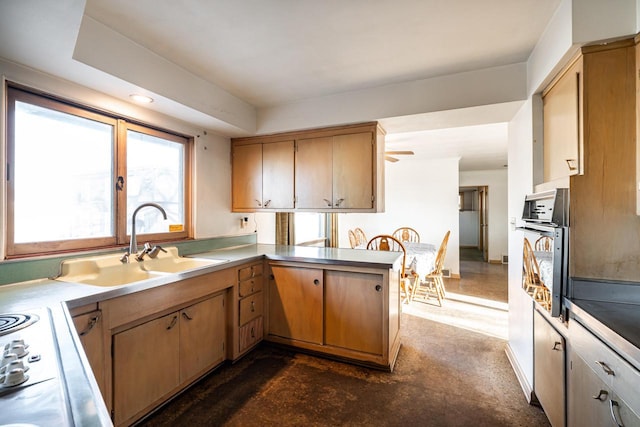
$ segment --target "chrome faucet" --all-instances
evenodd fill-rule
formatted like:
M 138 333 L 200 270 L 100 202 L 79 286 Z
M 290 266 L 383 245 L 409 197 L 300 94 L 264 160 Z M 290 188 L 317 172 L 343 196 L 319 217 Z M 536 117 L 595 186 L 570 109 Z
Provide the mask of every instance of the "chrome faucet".
M 148 203 L 144 203 L 138 206 L 134 211 L 132 216 L 131 229 L 131 234 L 129 250 L 129 256 L 135 256 L 140 262 L 142 259 L 142 257 L 138 258 L 137 254 L 138 248 L 137 249 L 136 232 L 136 227 L 135 223 L 136 215 L 141 208 L 149 206 L 150 207 L 154 207 L 161 211 L 165 220 L 167 219 L 167 215 L 165 211 L 159 204 L 150 202 Z M 127 256 L 127 263 L 129 260 Z

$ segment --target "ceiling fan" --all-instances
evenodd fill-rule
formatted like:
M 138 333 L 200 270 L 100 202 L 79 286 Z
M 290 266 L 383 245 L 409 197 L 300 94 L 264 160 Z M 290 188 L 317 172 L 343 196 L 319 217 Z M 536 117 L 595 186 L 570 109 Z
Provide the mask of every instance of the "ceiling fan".
M 399 159 L 392 156 L 403 155 L 414 155 L 414 151 L 385 151 L 385 160 L 394 163 L 400 160 Z

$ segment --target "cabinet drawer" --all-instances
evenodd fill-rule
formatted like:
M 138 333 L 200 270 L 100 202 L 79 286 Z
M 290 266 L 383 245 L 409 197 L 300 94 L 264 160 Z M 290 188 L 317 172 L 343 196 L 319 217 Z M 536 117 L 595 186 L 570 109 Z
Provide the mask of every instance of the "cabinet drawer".
M 243 298 L 247 296 L 263 290 L 263 281 L 262 277 L 257 277 L 247 280 L 241 281 L 239 284 L 239 298 Z
M 238 280 L 243 281 L 257 276 L 261 276 L 263 273 L 263 262 L 257 263 L 247 267 L 242 268 L 238 270 Z
M 243 325 L 259 316 L 262 316 L 263 312 L 263 292 L 259 292 L 255 294 L 240 300 L 239 317 L 239 325 Z
M 609 347 L 578 322 L 574 320 L 570 324 L 570 337 L 571 343 L 575 351 L 585 360 L 588 365 L 604 383 L 611 387 L 631 408 L 635 413 L 640 413 L 640 395 L 637 391 L 637 385 L 640 384 L 640 372 L 623 359 Z
M 263 336 L 263 318 L 264 317 L 260 316 L 240 328 L 239 333 L 239 351 L 241 353 L 255 344 L 262 340 Z

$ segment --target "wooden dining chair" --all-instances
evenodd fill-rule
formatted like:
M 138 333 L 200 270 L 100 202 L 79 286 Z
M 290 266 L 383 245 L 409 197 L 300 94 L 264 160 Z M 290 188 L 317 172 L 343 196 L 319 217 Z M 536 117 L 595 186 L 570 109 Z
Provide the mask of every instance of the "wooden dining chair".
M 534 245 L 536 251 L 552 251 L 553 240 L 551 237 L 547 236 L 541 236 L 541 237 L 537 239 Z
M 368 242 L 366 248 L 368 250 L 389 251 L 402 252 L 402 265 L 400 275 L 401 292 L 403 293 L 403 300 L 408 302 L 411 291 L 412 282 L 416 279 L 410 274 L 406 272 L 406 250 L 402 242 L 390 235 L 377 235 Z
M 548 289 L 541 280 L 541 277 L 539 265 L 535 257 L 530 243 L 528 239 L 525 239 L 523 249 L 523 288 L 531 297 L 546 309 L 550 310 L 551 306 L 551 297 Z
M 348 232 L 349 240 L 351 248 L 355 248 L 358 244 L 357 242 L 357 238 L 353 230 L 349 229 Z
M 418 232 L 412 228 L 408 227 L 400 227 L 393 232 L 393 237 L 394 237 L 402 242 L 413 242 L 420 243 L 420 237 Z
M 423 297 L 426 300 L 433 293 L 437 299 L 440 306 L 442 306 L 442 300 L 445 300 L 446 295 L 442 272 L 447 248 L 450 231 L 447 231 L 438 250 L 433 271 L 424 277 L 418 277 L 415 286 L 413 287 L 410 300 L 413 301 L 416 295 Z
M 357 245 L 363 245 L 363 246 L 367 245 L 368 241 L 364 232 L 361 228 L 355 228 L 354 231 L 357 241 Z

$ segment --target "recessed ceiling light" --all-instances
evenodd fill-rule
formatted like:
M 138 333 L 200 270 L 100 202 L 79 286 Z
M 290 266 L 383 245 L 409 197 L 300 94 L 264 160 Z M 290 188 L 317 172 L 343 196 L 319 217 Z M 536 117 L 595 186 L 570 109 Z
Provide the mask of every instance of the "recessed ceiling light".
M 147 96 L 142 95 L 138 94 L 132 94 L 130 95 L 129 95 L 131 99 L 137 102 L 142 103 L 149 103 L 153 102 L 153 99 Z

